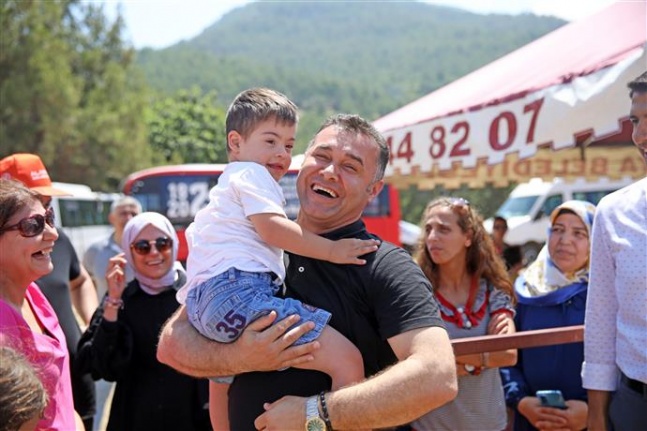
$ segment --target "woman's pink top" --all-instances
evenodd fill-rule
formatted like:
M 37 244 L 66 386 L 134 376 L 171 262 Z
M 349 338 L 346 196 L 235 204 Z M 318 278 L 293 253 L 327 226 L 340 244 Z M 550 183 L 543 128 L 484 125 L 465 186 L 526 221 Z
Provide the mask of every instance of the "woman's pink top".
M 37 430 L 54 430 L 69 431 L 75 429 L 74 409 L 70 373 L 69 355 L 67 350 L 65 337 L 54 310 L 36 284 L 32 282 L 27 289 L 25 298 L 44 330 L 45 334 L 36 333 L 32 331 L 25 320 L 19 312 L 4 300 L 0 299 L 0 344 L 7 345 L 22 353 L 36 369 L 48 393 L 49 400 L 42 419 L 38 423 Z

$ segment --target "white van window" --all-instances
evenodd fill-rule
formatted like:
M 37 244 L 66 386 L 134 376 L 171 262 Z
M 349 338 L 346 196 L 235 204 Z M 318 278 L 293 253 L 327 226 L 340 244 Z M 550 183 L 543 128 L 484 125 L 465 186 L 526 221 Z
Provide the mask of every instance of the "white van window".
M 563 198 L 562 194 L 554 194 L 556 195 L 551 195 L 547 197 L 541 209 L 542 215 L 541 213 L 542 218 L 544 216 L 548 217 L 556 207 L 563 203 Z
M 603 191 L 577 192 L 573 192 L 573 199 L 578 200 L 582 200 L 590 202 L 597 205 L 602 198 L 615 190 L 605 190 Z
M 509 197 L 504 203 L 497 211 L 497 215 L 499 215 L 507 219 L 511 217 L 521 216 L 528 214 L 540 196 Z
M 86 226 L 109 225 L 108 217 L 110 210 L 111 201 L 93 201 L 80 199 L 76 199 L 72 197 L 63 197 L 58 199 L 61 222 L 61 227 L 81 227 Z
M 51 205 L 55 212 L 57 228 L 63 229 L 70 239 L 80 260 L 86 249 L 93 243 L 109 235 L 113 231 L 108 219 L 111 203 L 122 195 L 121 194 L 96 192 L 86 185 L 78 184 L 54 182 L 54 187 L 69 192 L 70 196 L 53 197 Z

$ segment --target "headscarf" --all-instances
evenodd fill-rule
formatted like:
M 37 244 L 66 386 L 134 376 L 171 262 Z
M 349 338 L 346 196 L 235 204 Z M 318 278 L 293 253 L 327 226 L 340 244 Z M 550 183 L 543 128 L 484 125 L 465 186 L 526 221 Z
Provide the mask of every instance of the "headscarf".
M 519 297 L 519 301 L 523 303 L 523 297 L 537 297 L 546 295 L 561 288 L 572 285 L 582 285 L 585 289 L 588 284 L 588 276 L 589 271 L 588 264 L 569 277 L 558 268 L 550 257 L 547 245 L 545 245 L 540 252 L 537 258 L 527 269 L 523 274 L 523 284 L 515 286 Z M 590 238 L 592 225 L 596 207 L 590 202 L 578 200 L 571 200 L 563 203 L 554 209 L 550 216 L 551 228 L 559 215 L 566 210 L 570 211 L 580 218 L 585 226 Z M 548 240 L 550 239 L 551 229 L 548 229 Z
M 164 216 L 155 212 L 143 212 L 128 221 L 124 229 L 121 246 L 124 251 L 126 260 L 134 270 L 135 276 L 144 292 L 152 295 L 156 295 L 172 287 L 179 273 L 185 273 L 184 269 L 177 259 L 179 243 L 177 235 L 170 221 Z M 160 230 L 173 240 L 173 244 L 171 258 L 174 263 L 166 274 L 162 277 L 158 279 L 153 279 L 145 276 L 138 271 L 133 261 L 133 257 L 130 245 L 147 225 L 151 225 Z

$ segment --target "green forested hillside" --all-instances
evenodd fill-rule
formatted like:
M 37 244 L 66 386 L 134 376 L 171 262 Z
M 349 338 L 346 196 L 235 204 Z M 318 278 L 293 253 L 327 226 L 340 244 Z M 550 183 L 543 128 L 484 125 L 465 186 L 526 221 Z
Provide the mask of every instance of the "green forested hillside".
M 163 50 L 145 50 L 140 52 L 138 60 L 150 84 L 157 89 L 169 93 L 195 84 L 205 91 L 215 89 L 224 105 L 242 89 L 256 85 L 267 85 L 285 92 L 307 113 L 318 114 L 317 122 L 330 111 L 356 112 L 370 119 L 375 119 L 515 49 L 564 24 L 561 19 L 537 16 L 477 15 L 457 9 L 420 3 L 331 2 L 268 2 L 260 1 L 232 11 L 195 38 Z

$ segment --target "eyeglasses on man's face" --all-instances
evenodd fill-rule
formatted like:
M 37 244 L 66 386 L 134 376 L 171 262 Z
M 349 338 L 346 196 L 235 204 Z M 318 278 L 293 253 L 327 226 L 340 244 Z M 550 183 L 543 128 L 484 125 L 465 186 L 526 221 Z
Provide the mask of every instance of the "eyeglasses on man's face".
M 23 237 L 33 237 L 42 233 L 45 228 L 45 224 L 53 228 L 55 227 L 55 217 L 53 208 L 48 208 L 44 215 L 36 214 L 21 220 L 17 223 L 13 225 L 1 228 L 0 230 L 0 234 L 13 230 L 18 230 Z
M 130 247 L 139 255 L 145 255 L 149 254 L 152 250 L 153 245 L 158 251 L 158 252 L 162 253 L 171 249 L 173 245 L 173 239 L 166 237 L 159 237 L 154 240 L 140 240 L 132 243 Z

